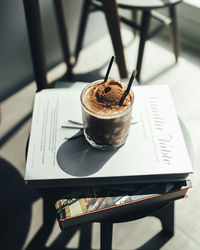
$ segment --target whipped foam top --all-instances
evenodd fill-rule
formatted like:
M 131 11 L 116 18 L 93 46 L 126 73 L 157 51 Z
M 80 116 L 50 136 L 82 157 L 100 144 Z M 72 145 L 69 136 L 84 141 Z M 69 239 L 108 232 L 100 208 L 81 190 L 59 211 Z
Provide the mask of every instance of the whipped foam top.
M 120 112 L 126 109 L 131 105 L 133 96 L 129 93 L 120 107 L 119 102 L 123 94 L 127 87 L 127 86 L 123 84 L 120 82 L 113 80 L 108 80 L 108 81 L 95 84 L 88 88 L 84 95 L 83 100 L 84 104 L 87 108 L 93 112 L 104 115 L 116 113 Z

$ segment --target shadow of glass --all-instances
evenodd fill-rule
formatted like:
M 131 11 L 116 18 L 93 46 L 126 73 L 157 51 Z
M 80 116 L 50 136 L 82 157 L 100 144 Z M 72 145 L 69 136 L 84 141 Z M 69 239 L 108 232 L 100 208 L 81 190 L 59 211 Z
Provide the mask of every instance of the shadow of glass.
M 117 151 L 118 150 L 102 151 L 94 148 L 88 144 L 88 143 L 83 136 L 78 138 L 70 140 L 69 140 L 63 143 L 58 150 L 57 155 L 57 162 L 60 168 L 66 173 L 72 176 L 80 177 L 84 177 L 89 176 L 96 173 L 103 168 L 105 164 Z

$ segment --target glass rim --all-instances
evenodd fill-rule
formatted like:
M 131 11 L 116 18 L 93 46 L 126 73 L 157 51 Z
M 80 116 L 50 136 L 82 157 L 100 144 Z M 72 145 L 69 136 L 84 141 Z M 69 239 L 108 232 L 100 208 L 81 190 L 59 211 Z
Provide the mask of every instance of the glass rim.
M 134 100 L 134 94 L 131 88 L 130 91 L 130 92 L 132 96 L 132 101 L 131 103 L 126 109 L 119 112 L 118 112 L 111 114 L 99 114 L 93 111 L 87 107 L 86 106 L 83 101 L 83 96 L 86 90 L 91 87 L 91 86 L 104 81 L 104 79 L 99 79 L 101 80 L 92 81 L 94 82 L 89 83 L 82 89 L 80 97 L 81 105 L 84 109 L 92 115 L 97 116 L 95 117 L 106 118 L 112 118 L 120 116 L 122 114 L 126 114 L 124 113 L 130 112 L 128 111 L 132 108 Z M 120 81 L 114 80 L 115 81 L 123 84 L 125 85 L 127 84 L 125 84 Z M 113 79 L 109 79 L 107 80 L 111 80 Z

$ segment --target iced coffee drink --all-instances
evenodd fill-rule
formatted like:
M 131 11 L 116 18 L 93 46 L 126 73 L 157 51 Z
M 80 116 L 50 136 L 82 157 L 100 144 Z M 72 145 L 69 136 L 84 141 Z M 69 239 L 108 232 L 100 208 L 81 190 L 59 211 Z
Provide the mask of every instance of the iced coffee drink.
M 93 147 L 101 149 L 115 149 L 123 145 L 127 138 L 129 130 L 130 125 L 132 108 L 133 100 L 133 95 L 132 91 L 130 91 L 121 105 L 120 106 L 119 102 L 122 96 L 127 87 L 126 85 L 114 80 L 108 80 L 104 83 L 103 80 L 99 80 L 90 84 L 82 91 L 81 96 L 82 112 L 82 116 L 84 127 L 84 134 L 86 139 Z

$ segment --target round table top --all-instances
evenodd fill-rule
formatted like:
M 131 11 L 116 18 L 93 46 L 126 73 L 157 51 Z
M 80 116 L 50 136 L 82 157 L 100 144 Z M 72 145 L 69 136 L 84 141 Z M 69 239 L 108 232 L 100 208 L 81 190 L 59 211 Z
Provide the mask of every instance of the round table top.
M 116 0 L 116 1 L 119 6 L 119 7 L 128 9 L 132 8 L 133 9 L 143 9 L 141 10 L 150 9 L 148 10 L 153 9 L 166 7 L 168 6 L 177 4 L 183 1 L 181 0 Z

